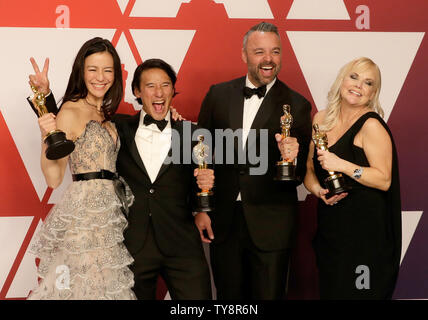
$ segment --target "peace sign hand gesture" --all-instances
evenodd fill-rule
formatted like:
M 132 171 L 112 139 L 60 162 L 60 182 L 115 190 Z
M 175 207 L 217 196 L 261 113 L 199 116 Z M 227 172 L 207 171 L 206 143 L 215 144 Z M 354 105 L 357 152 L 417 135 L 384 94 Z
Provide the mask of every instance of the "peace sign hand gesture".
M 30 61 L 33 67 L 35 74 L 29 75 L 29 82 L 30 86 L 34 86 L 38 91 L 46 95 L 50 92 L 49 85 L 48 75 L 49 63 L 49 58 L 46 58 L 44 64 L 43 69 L 40 73 L 40 70 L 34 58 L 32 57 L 31 56 Z

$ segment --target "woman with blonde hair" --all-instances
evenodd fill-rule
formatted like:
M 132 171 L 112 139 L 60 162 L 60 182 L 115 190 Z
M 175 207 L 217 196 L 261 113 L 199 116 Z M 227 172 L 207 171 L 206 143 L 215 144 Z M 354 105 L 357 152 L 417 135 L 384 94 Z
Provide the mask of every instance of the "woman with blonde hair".
M 354 60 L 343 66 L 329 92 L 327 108 L 314 115 L 313 124 L 318 124 L 319 128 L 326 133 L 328 140 L 328 150 L 317 149 L 312 141 L 307 162 L 307 171 L 304 182 L 306 188 L 319 198 L 318 211 L 318 227 L 314 243 L 319 273 L 320 299 L 391 299 L 397 278 L 401 252 L 401 208 L 397 156 L 391 132 L 382 118 L 383 112 L 379 100 L 381 84 L 381 75 L 378 66 L 368 58 L 363 57 Z M 337 195 L 330 194 L 324 183 L 330 172 L 341 172 L 350 190 Z

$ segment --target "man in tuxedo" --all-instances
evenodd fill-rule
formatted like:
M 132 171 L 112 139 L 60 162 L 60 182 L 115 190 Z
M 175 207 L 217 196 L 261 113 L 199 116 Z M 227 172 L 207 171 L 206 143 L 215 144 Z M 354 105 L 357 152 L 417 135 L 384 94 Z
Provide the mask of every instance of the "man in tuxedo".
M 164 279 L 172 299 L 211 299 L 211 283 L 209 269 L 202 246 L 201 237 L 194 223 L 194 216 L 201 214 L 193 211 L 193 205 L 198 188 L 209 189 L 213 188 L 214 177 L 212 169 L 199 170 L 191 161 L 183 161 L 187 156 L 185 152 L 191 153 L 193 149 L 174 148 L 173 144 L 192 144 L 192 135 L 197 127 L 188 121 L 173 121 L 169 111 L 175 91 L 176 74 L 170 65 L 159 59 L 150 59 L 139 65 L 135 71 L 132 83 L 132 90 L 138 101 L 142 106 L 142 110 L 133 116 L 129 115 L 117 114 L 113 117 L 121 141 L 121 145 L 116 164 L 118 174 L 124 178 L 129 185 L 135 197 L 128 216 L 128 227 L 125 231 L 125 245 L 135 260 L 131 268 L 134 273 L 135 285 L 133 289 L 138 299 L 155 299 L 158 275 Z M 55 100 L 49 89 L 49 82 L 47 78 L 48 59 L 41 73 L 33 58 L 32 63 L 36 74 L 30 76 L 30 83 L 36 86 L 39 91 L 48 93 L 46 103 L 49 112 L 57 112 Z M 172 151 L 180 150 L 178 155 Z
M 215 201 L 217 210 L 210 216 L 204 213 L 195 217 L 199 230 L 212 229 L 215 237 L 210 246 L 211 262 L 218 299 L 281 299 L 285 297 L 287 283 L 290 253 L 296 233 L 297 195 L 296 186 L 301 183 L 306 171 L 306 161 L 311 135 L 311 105 L 304 97 L 290 88 L 277 78 L 281 65 L 281 48 L 280 37 L 276 26 L 263 22 L 250 29 L 244 37 L 242 53 L 242 59 L 247 64 L 248 74 L 244 77 L 211 86 L 202 104 L 198 121 L 198 125 L 211 131 L 213 136 L 220 130 L 232 129 L 236 133 L 242 144 L 238 143 L 233 144 L 233 150 L 223 149 L 219 157 L 218 146 L 214 146 L 216 181 Z M 297 157 L 296 177 L 298 182 L 273 181 L 276 174 L 276 163 L 282 157 L 293 161 Z M 291 137 L 282 140 L 280 133 L 280 119 L 283 114 L 283 104 L 291 105 L 291 114 L 294 120 L 291 129 Z M 249 154 L 260 154 L 260 164 L 267 162 L 265 172 L 254 173 L 254 164 L 249 161 Z M 240 151 L 247 156 L 244 164 L 237 162 Z M 227 155 L 232 152 L 235 160 L 234 164 L 227 163 Z M 205 237 L 205 242 L 211 241 Z
M 131 267 L 135 277 L 134 291 L 139 299 L 154 299 L 158 275 L 162 276 L 166 283 L 172 299 L 211 299 L 211 290 L 209 270 L 198 231 L 194 224 L 191 204 L 197 189 L 194 176 L 194 164 L 175 163 L 165 164 L 164 159 L 172 154 L 172 130 L 178 132 L 181 147 L 185 144 L 185 138 L 190 141 L 196 126 L 186 121 L 171 121 L 169 108 L 175 92 L 176 75 L 173 69 L 161 59 L 149 59 L 138 66 L 134 74 L 132 88 L 138 102 L 143 106 L 141 112 L 133 116 L 117 115 L 114 120 L 124 146 L 119 151 L 117 163 L 117 171 L 128 183 L 135 196 L 135 202 L 130 209 L 129 226 L 125 233 L 125 244 L 136 261 Z M 202 189 L 213 187 L 213 170 L 206 170 L 203 175 L 199 172 L 198 183 Z M 184 159 L 186 150 L 182 150 L 179 159 Z M 186 135 L 185 124 L 192 130 Z

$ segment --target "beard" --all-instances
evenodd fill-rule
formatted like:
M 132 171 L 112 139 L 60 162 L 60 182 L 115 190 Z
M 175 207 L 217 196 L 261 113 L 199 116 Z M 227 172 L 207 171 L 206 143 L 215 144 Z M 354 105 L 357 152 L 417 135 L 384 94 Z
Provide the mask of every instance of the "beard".
M 266 85 L 273 81 L 279 72 L 282 65 L 278 65 L 272 62 L 268 63 L 263 63 L 259 64 L 256 66 L 251 66 L 248 68 L 248 72 L 250 79 L 254 81 L 254 85 L 259 86 Z M 270 74 L 271 75 L 264 75 L 262 74 L 266 71 L 263 71 L 263 67 L 272 67 Z

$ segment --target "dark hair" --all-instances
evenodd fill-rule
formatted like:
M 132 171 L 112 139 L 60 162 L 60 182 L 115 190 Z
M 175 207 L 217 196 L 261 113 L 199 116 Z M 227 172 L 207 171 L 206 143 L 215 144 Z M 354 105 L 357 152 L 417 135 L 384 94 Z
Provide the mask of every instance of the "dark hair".
M 246 49 L 247 41 L 249 36 L 254 32 L 270 32 L 275 33 L 280 39 L 280 35 L 278 31 L 278 28 L 273 24 L 265 22 L 262 22 L 258 24 L 249 29 L 245 35 L 244 34 L 243 43 L 243 48 Z
M 107 52 L 112 55 L 114 64 L 114 81 L 112 85 L 105 95 L 103 101 L 102 110 L 104 114 L 105 120 L 109 120 L 115 114 L 123 95 L 123 87 L 121 62 L 116 50 L 110 41 L 99 37 L 96 37 L 85 42 L 78 52 L 74 62 L 65 94 L 61 106 L 67 101 L 71 101 L 75 102 L 80 99 L 86 98 L 88 91 L 84 79 L 84 62 L 87 57 L 95 53 Z
M 173 68 L 169 64 L 164 61 L 160 59 L 148 59 L 139 65 L 136 69 L 133 76 L 132 85 L 131 84 L 133 94 L 135 95 L 134 91 L 135 89 L 140 90 L 140 85 L 141 75 L 143 71 L 156 68 L 165 71 L 169 77 L 173 85 L 174 93 L 173 97 L 177 94 L 175 91 L 175 85 L 177 78 L 176 73 Z M 142 101 L 141 98 L 136 98 L 137 102 L 142 105 Z

